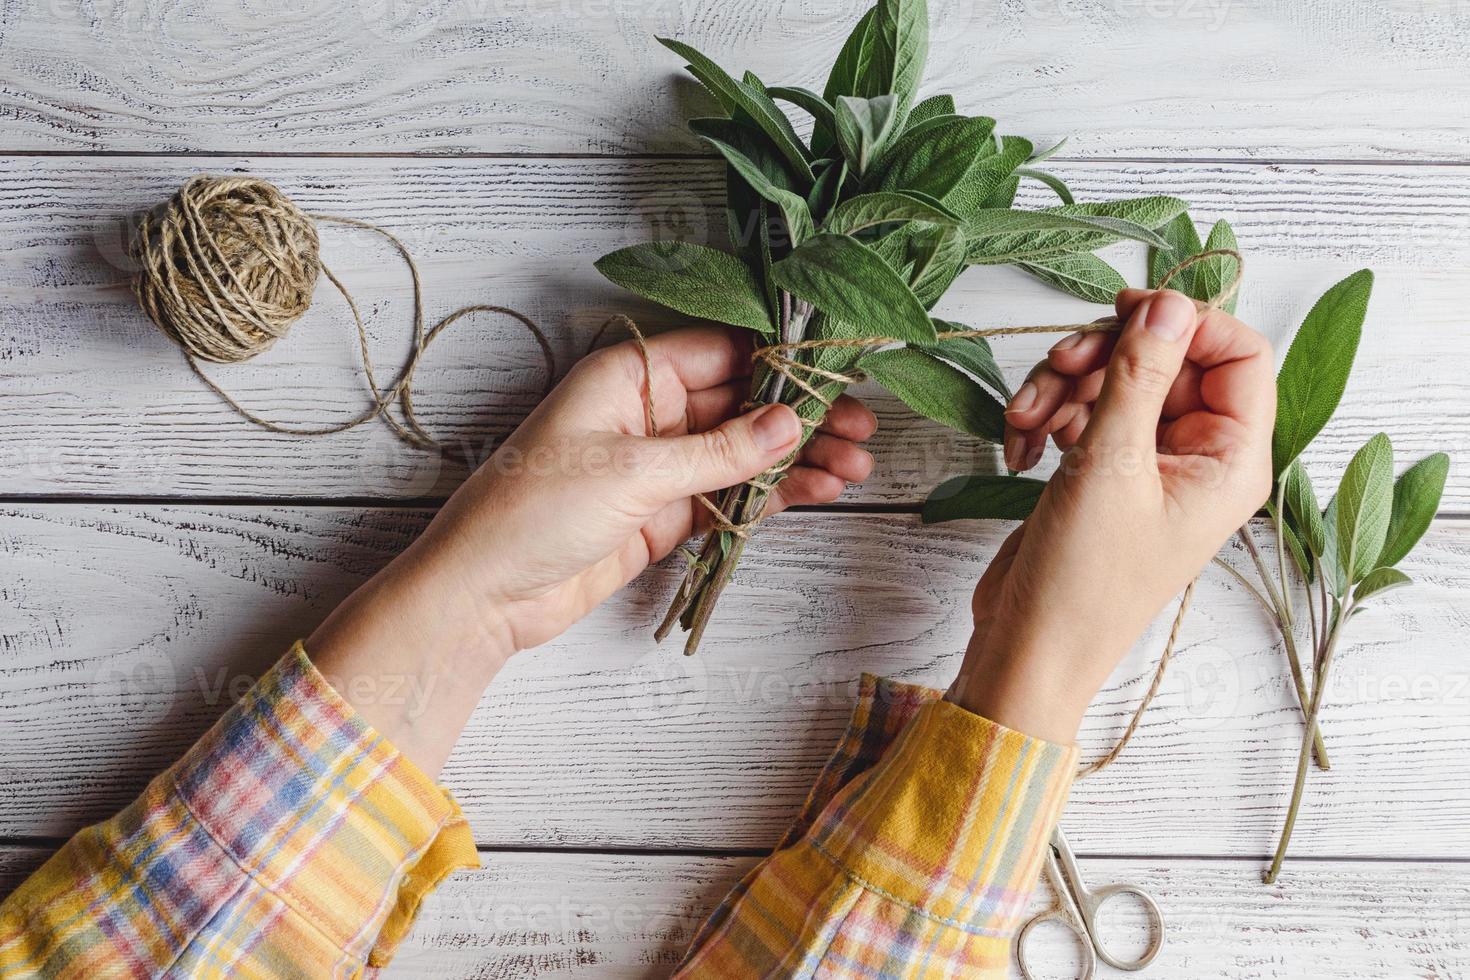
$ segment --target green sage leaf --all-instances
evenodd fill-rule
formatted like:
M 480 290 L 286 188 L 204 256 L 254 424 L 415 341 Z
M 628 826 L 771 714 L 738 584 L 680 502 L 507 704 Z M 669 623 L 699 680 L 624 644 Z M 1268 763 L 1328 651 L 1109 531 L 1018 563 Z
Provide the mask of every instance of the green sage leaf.
M 1108 263 L 1090 252 L 1042 256 L 1031 262 L 1018 263 L 1019 268 L 1061 291 L 1090 302 L 1111 305 L 1119 292 L 1127 287 L 1126 280 Z
M 849 236 L 821 233 L 801 245 L 771 269 L 774 280 L 781 288 L 810 303 L 830 317 L 875 335 L 891 336 L 913 343 L 933 343 L 936 338 L 934 328 L 923 305 L 897 271 L 875 252 Z
M 1046 209 L 1049 213 L 1101 219 L 1117 219 L 1155 231 L 1162 228 L 1187 209 L 1187 203 L 1179 198 L 1167 196 L 1151 196 L 1114 201 L 1077 204 Z
M 1380 567 L 1367 574 L 1358 585 L 1354 593 L 1354 603 L 1360 603 L 1370 596 L 1414 584 L 1411 579 L 1399 570 L 1389 567 Z
M 823 98 L 830 104 L 834 104 L 839 96 L 863 95 L 863 78 L 867 75 L 872 55 L 872 30 L 877 11 L 874 6 L 861 18 L 845 42 L 834 63 L 824 89 Z
M 923 506 L 922 521 L 927 524 L 966 519 L 1024 520 L 1030 516 L 1047 485 L 1045 481 L 1024 477 L 979 474 L 952 478 L 940 484 L 930 495 Z
M 1187 212 L 1182 212 L 1159 230 L 1168 247 L 1152 247 L 1149 252 L 1149 288 L 1161 288 L 1165 277 L 1177 264 L 1199 253 L 1203 247 L 1193 220 Z M 1169 282 L 1168 287 L 1196 299 L 1195 280 L 1198 266 L 1183 269 Z
M 782 161 L 771 153 L 758 132 L 749 127 L 731 120 L 703 118 L 689 121 L 690 128 L 725 157 L 730 166 L 735 169 L 757 194 L 780 207 L 785 217 L 792 242 L 797 245 L 811 236 L 814 227 L 806 199 L 790 189 L 792 180 Z
M 974 218 L 980 211 L 988 209 L 1010 209 L 1019 188 L 1018 169 L 1032 153 L 1033 145 L 1028 141 L 1018 137 L 1006 136 L 1001 139 L 1001 150 L 986 156 L 971 168 L 946 198 L 946 203 L 965 219 Z
M 969 118 L 934 125 L 928 124 L 901 137 L 893 146 L 875 177 L 877 190 L 919 191 L 942 201 L 986 155 L 983 148 L 988 145 L 995 121 L 987 118 Z
M 703 246 L 679 242 L 662 242 L 637 245 L 618 250 L 597 260 L 595 267 L 607 279 L 641 296 L 688 315 L 743 327 L 769 336 L 773 331 L 760 285 L 747 265 L 729 254 Z
M 1340 598 L 1346 594 L 1346 587 L 1341 570 L 1341 563 L 1339 555 L 1337 531 L 1338 521 L 1337 516 L 1338 508 L 1335 494 L 1323 511 L 1324 547 L 1319 566 L 1332 594 Z
M 999 393 L 1004 401 L 1009 402 L 1012 393 L 995 359 L 991 346 L 986 338 L 978 335 L 971 337 L 955 337 L 941 339 L 935 344 L 922 349 L 967 371 Z M 937 332 L 948 333 L 972 329 L 962 324 L 935 318 L 934 323 Z
M 1216 256 L 1205 259 L 1196 266 L 1196 285 L 1202 302 L 1209 302 L 1221 294 L 1239 273 L 1239 261 L 1229 256 Z M 1206 251 L 1224 250 L 1239 251 L 1237 240 L 1229 223 L 1222 219 L 1213 226 L 1204 247 Z M 1231 314 L 1235 313 L 1239 293 L 1220 304 L 1220 308 Z
M 1042 183 L 1054 192 L 1064 205 L 1070 205 L 1075 203 L 1072 193 L 1064 181 L 1050 173 L 1032 168 L 1021 168 L 1015 171 L 1018 176 L 1034 179 Z
M 1445 453 L 1435 453 L 1418 462 L 1403 473 L 1394 484 L 1392 509 L 1384 546 L 1377 562 L 1382 566 L 1393 566 L 1406 557 L 1428 529 L 1437 513 L 1448 474 L 1450 459 Z
M 969 246 L 967 260 L 973 264 L 1035 263 L 1040 259 L 1059 254 L 1094 250 L 1117 241 L 1128 239 L 1159 245 L 1162 241 L 1150 227 L 1092 205 L 1075 205 L 1041 211 L 989 210 L 978 212 L 965 226 Z M 1126 212 L 1125 202 L 1116 202 L 1118 212 Z
M 762 131 L 769 137 L 797 175 L 809 183 L 813 178 L 806 152 L 788 119 L 763 90 L 735 80 L 711 60 L 690 46 L 674 39 L 658 38 L 659 42 L 689 62 L 691 72 L 714 91 L 729 112 L 735 107 L 748 114 Z
M 852 171 L 862 178 L 882 152 L 894 128 L 897 104 L 895 96 L 884 95 L 866 99 L 848 96 L 839 96 L 835 113 L 838 143 Z
M 1283 522 L 1280 526 L 1282 533 L 1282 539 L 1288 552 L 1303 578 L 1309 584 L 1313 582 L 1315 577 L 1312 564 L 1307 552 L 1294 525 L 1282 518 Z
M 1337 495 L 1337 542 L 1339 563 L 1346 583 L 1357 583 L 1376 567 L 1386 539 L 1393 503 L 1393 460 L 1391 443 L 1385 434 L 1379 433 L 1370 439 L 1358 452 L 1345 470 Z
M 1012 208 L 1019 189 L 1020 178 L 1013 175 L 1005 180 L 986 198 L 973 208 L 962 206 L 956 201 L 956 210 L 960 211 L 964 216 L 969 217 L 977 210 L 1002 209 Z M 952 193 L 951 200 L 956 196 Z
M 1330 419 L 1342 398 L 1355 358 L 1373 284 L 1373 272 L 1364 269 L 1348 277 L 1329 289 L 1312 308 L 1290 345 L 1277 379 L 1278 407 L 1273 438 L 1273 468 L 1278 476 L 1300 455 Z
M 938 225 L 957 226 L 960 220 L 938 203 L 926 198 L 900 192 L 875 192 L 850 198 L 837 206 L 827 220 L 824 230 L 836 234 L 850 234 L 876 226 L 913 221 L 920 221 Z
M 933 307 L 965 267 L 966 240 L 962 231 L 959 227 L 926 224 L 914 226 L 917 230 L 909 239 L 908 255 L 912 268 L 910 282 L 915 294 L 926 309 Z
M 826 166 L 817 168 L 817 179 L 807 198 L 810 214 L 814 221 L 820 222 L 825 220 L 840 199 L 842 187 L 848 173 L 848 167 L 845 160 L 832 160 L 826 162 Z
M 929 26 L 926 0 L 879 0 L 872 26 L 871 39 L 872 55 L 864 93 L 869 98 L 892 93 L 896 98 L 895 117 L 901 125 L 912 105 L 923 74 L 929 46 Z
M 772 98 L 788 102 L 797 106 L 812 116 L 814 123 L 811 143 L 813 152 L 818 153 L 819 145 L 824 149 L 836 146 L 836 130 L 835 108 L 818 94 L 802 87 L 792 86 L 775 86 L 768 89 L 768 93 Z
M 932 118 L 956 113 L 956 106 L 953 96 L 940 94 L 930 97 L 920 102 L 914 106 L 909 115 L 906 125 L 906 129 L 911 130 L 920 124 Z
M 869 353 L 857 361 L 858 368 L 882 385 L 917 413 L 952 428 L 996 443 L 1004 437 L 1004 407 L 977 382 L 954 367 L 918 349 L 900 348 Z
M 1164 286 L 1165 276 L 1177 266 L 1203 252 L 1223 249 L 1238 250 L 1236 239 L 1228 222 L 1220 221 L 1213 227 L 1207 242 L 1201 243 L 1194 223 L 1188 212 L 1178 216 L 1160 232 L 1171 245 L 1171 250 L 1151 249 L 1149 257 L 1150 272 L 1149 283 L 1152 288 Z M 1168 283 L 1168 288 L 1174 289 L 1200 302 L 1208 302 L 1217 298 L 1237 274 L 1238 260 L 1225 256 L 1215 256 L 1198 262 L 1180 270 Z M 1228 312 L 1234 313 L 1237 298 L 1233 296 L 1220 305 Z
M 1294 520 L 1295 526 L 1300 529 L 1303 542 L 1312 556 L 1321 557 L 1326 547 L 1326 534 L 1321 511 L 1312 483 L 1300 461 L 1296 459 L 1284 474 L 1284 499 L 1288 513 Z

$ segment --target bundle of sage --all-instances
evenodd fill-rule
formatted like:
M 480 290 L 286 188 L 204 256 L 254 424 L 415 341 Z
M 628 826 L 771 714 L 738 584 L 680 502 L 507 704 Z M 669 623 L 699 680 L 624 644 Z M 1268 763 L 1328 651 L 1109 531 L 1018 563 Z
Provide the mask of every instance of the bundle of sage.
M 1278 375 L 1278 411 L 1273 437 L 1274 490 L 1265 510 L 1275 547 L 1274 562 L 1263 554 L 1251 524 L 1241 528 L 1236 537 L 1259 578 L 1259 587 L 1222 557 L 1215 559 L 1262 607 L 1281 638 L 1292 685 L 1305 717 L 1303 740 L 1285 825 L 1265 880 L 1272 884 L 1280 873 L 1302 800 L 1313 756 L 1323 770 L 1331 765 L 1319 724 L 1333 664 L 1348 622 L 1387 592 L 1412 583 L 1397 567 L 1419 541 L 1436 515 L 1448 472 L 1449 456 L 1437 452 L 1414 464 L 1395 480 L 1392 448 L 1387 434 L 1377 433 L 1358 451 L 1344 472 L 1335 495 L 1323 509 L 1300 457 L 1329 422 L 1340 404 L 1356 357 L 1373 283 L 1373 273 L 1362 269 L 1330 288 L 1315 304 L 1295 334 Z M 981 475 L 952 479 L 936 489 L 925 506 L 925 522 L 966 518 L 1025 519 L 1047 484 L 1031 478 Z M 1202 248 L 1193 221 L 1184 213 L 1163 230 L 1172 251 L 1154 256 L 1150 283 L 1156 286 L 1166 261 Z M 1178 278 L 1172 285 L 1202 301 L 1218 291 L 1217 269 Z M 1221 221 L 1210 235 L 1210 243 L 1235 242 L 1228 225 Z
M 1011 396 L 986 340 L 965 326 L 936 319 L 929 312 L 966 266 L 1010 263 L 1056 288 L 1094 302 L 1109 303 L 1126 282 L 1095 250 L 1127 239 L 1167 252 L 1171 244 L 1157 233 L 1184 210 L 1185 202 L 1167 196 L 1078 204 L 1062 180 L 1035 167 L 1057 149 L 1036 154 L 1028 140 L 997 134 L 994 119 L 960 114 L 948 94 L 915 101 L 930 44 L 925 0 L 881 0 L 860 21 L 839 54 L 821 95 L 801 87 L 769 86 L 749 71 L 738 81 L 686 43 L 661 38 L 717 102 L 723 115 L 690 120 L 690 129 L 727 163 L 726 214 L 733 253 L 681 240 L 654 242 L 617 250 L 596 265 L 609 280 L 679 312 L 748 329 L 759 335 L 750 404 L 786 403 L 798 412 L 809 434 L 820 424 L 831 401 L 860 376 L 871 377 L 923 416 L 995 443 L 1003 436 L 1003 402 Z M 768 473 L 719 495 L 714 528 L 697 554 L 688 554 L 689 570 L 658 633 L 660 640 L 678 623 L 689 633 L 685 652 L 692 653 L 788 460 Z M 1060 206 L 1019 211 L 1013 205 L 1021 179 L 1038 179 L 1060 196 Z M 803 142 L 778 102 L 792 104 L 812 117 L 811 138 Z

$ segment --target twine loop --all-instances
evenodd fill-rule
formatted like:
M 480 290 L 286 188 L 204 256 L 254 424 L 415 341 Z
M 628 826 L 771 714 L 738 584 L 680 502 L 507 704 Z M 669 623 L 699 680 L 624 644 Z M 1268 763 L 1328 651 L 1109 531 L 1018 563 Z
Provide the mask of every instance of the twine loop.
M 380 416 L 400 439 L 416 448 L 450 451 L 422 427 L 413 408 L 413 378 L 427 348 L 444 330 L 467 315 L 483 311 L 507 316 L 522 324 L 535 337 L 547 369 L 544 398 L 556 380 L 555 356 L 547 338 L 534 321 L 511 307 L 475 304 L 456 311 L 426 330 L 420 272 L 406 244 L 384 228 L 352 218 L 304 212 L 272 183 L 256 177 L 195 175 L 162 206 L 142 216 L 127 248 L 138 267 L 131 286 L 142 309 L 166 336 L 181 348 L 193 372 L 242 418 L 271 431 L 298 436 L 321 436 L 349 430 Z M 345 421 L 316 427 L 292 427 L 273 422 L 244 407 L 201 369 L 200 361 L 228 364 L 244 362 L 273 347 L 308 310 L 321 276 L 326 276 L 348 304 L 356 326 L 360 355 L 371 396 L 370 406 Z M 329 223 L 370 231 L 385 238 L 399 254 L 411 272 L 414 302 L 412 349 L 396 381 L 384 389 L 376 378 L 365 322 L 353 295 L 321 259 L 318 224 Z M 400 403 L 401 422 L 388 411 L 395 402 Z

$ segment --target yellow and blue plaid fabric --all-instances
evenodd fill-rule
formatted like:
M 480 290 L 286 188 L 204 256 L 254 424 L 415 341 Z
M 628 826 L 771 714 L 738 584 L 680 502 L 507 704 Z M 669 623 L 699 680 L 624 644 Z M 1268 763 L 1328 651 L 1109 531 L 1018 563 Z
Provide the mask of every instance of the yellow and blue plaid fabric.
M 1036 882 L 1047 841 L 1064 805 L 1076 765 L 1076 749 L 1029 738 L 941 700 L 939 691 L 864 676 L 852 721 L 794 825 L 774 854 L 753 869 L 725 900 L 698 935 L 678 975 L 689 978 L 977 978 L 1006 976 L 1010 941 Z
M 472 837 L 457 805 L 354 713 L 313 668 L 299 644 L 182 759 L 118 816 L 82 831 L 0 906 L 0 977 L 351 977 L 377 972 L 410 929 L 420 901 L 452 870 L 479 865 Z M 683 977 L 929 978 L 1003 976 L 1011 936 L 1036 879 L 1048 835 L 1063 805 L 1075 766 L 1075 750 L 1025 737 L 939 700 L 939 692 L 864 676 L 849 728 L 780 847 L 738 885 L 702 929 L 678 974 Z
M 173 767 L 154 779 L 140 798 L 112 819 L 82 830 L 0 906 L 0 977 L 354 977 L 386 962 L 409 929 L 420 900 L 454 869 L 479 866 L 473 838 L 457 804 L 357 716 L 316 671 L 298 644 Z

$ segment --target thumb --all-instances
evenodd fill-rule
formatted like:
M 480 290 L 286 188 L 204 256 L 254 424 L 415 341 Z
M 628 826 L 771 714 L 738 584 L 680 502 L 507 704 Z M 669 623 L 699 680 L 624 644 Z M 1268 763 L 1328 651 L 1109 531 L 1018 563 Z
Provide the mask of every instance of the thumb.
M 716 491 L 745 482 L 778 463 L 797 448 L 802 432 L 802 425 L 796 413 L 785 404 L 765 406 L 727 421 L 715 429 L 667 440 L 676 465 L 671 498 Z
M 1087 430 L 1088 440 L 1096 445 L 1154 449 L 1164 402 L 1180 371 L 1198 323 L 1199 314 L 1193 301 L 1177 291 L 1165 290 L 1154 293 L 1138 305 L 1124 328 L 1105 371 L 1103 386 Z

